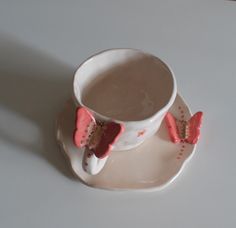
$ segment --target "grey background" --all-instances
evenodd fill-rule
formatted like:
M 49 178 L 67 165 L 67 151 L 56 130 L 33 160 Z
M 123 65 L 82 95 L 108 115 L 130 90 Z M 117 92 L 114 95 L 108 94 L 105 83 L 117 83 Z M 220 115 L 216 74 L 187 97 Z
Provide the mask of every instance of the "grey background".
M 187 228 L 192 227 L 236 227 L 235 213 L 236 171 L 235 165 L 236 157 L 235 141 L 236 79 L 236 1 L 191 1 L 187 0 L 139 1 L 114 1 L 108 0 L 98 1 L 60 0 L 22 1 L 0 0 L 0 226 L 5 228 L 12 227 L 167 227 Z M 179 178 L 171 185 L 162 191 L 149 193 L 113 192 L 92 189 L 83 185 L 73 177 L 56 143 L 54 129 L 55 120 L 64 103 L 71 95 L 73 73 L 78 65 L 86 58 L 98 51 L 114 47 L 130 47 L 142 49 L 158 56 L 170 64 L 176 74 L 179 90 L 194 111 L 203 110 L 205 114 L 201 138 L 195 155 Z

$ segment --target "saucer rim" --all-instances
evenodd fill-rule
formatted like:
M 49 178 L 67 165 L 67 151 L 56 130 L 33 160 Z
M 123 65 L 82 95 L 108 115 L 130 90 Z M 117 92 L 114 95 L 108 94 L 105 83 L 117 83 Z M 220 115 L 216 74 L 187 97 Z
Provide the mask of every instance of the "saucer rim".
M 124 188 L 104 187 L 98 185 L 92 184 L 91 184 L 85 181 L 77 174 L 73 168 L 72 161 L 67 151 L 68 149 L 65 144 L 64 144 L 60 134 L 61 134 L 60 125 L 59 123 L 64 109 L 64 107 L 61 112 L 60 112 L 56 121 L 56 139 L 58 143 L 59 149 L 66 159 L 66 163 L 69 165 L 70 169 L 75 177 L 77 178 L 85 185 L 92 188 L 104 190 L 109 191 L 118 191 L 122 192 L 124 191 L 145 192 L 149 192 L 158 191 L 162 190 L 168 186 L 176 180 L 187 165 L 194 155 L 196 150 L 197 144 L 192 144 L 193 147 L 190 154 L 183 162 L 180 167 L 180 168 L 177 173 L 172 176 L 167 182 L 158 186 L 143 188 Z M 192 115 L 192 112 L 188 104 L 183 97 L 179 92 L 177 92 L 177 96 L 181 99 L 184 104 L 190 115 Z M 68 103 L 71 99 L 65 102 Z M 126 150 L 121 150 L 124 151 Z

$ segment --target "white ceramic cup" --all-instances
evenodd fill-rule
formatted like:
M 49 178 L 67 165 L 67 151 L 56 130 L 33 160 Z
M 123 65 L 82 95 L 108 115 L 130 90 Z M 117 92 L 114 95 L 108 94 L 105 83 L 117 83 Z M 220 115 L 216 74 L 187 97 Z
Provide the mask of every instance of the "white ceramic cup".
M 136 49 L 109 49 L 94 55 L 81 64 L 77 70 L 74 77 L 73 88 L 75 101 L 77 106 L 85 107 L 92 113 L 96 120 L 107 122 L 111 121 L 122 124 L 124 127 L 124 131 L 112 147 L 112 153 L 118 153 L 122 150 L 128 150 L 138 146 L 147 139 L 154 135 L 158 129 L 165 115 L 174 102 L 177 92 L 177 87 L 175 77 L 172 71 L 168 65 L 158 58 L 154 56 Z M 144 86 L 146 91 L 142 91 L 147 99 L 135 103 L 134 110 L 139 110 L 143 112 L 147 109 L 153 110 L 143 119 L 132 119 L 132 113 L 128 120 L 120 120 L 113 117 L 105 116 L 87 106 L 83 103 L 83 97 L 85 89 L 95 80 L 99 80 L 105 72 L 113 71 L 115 68 L 114 73 L 115 74 L 123 73 L 125 76 L 127 69 L 127 84 L 133 85 L 128 75 L 136 74 L 140 83 L 137 86 L 136 90 L 143 90 Z M 84 152 L 84 161 L 86 161 L 86 171 L 91 174 L 97 174 L 102 169 L 106 162 L 107 157 L 100 159 L 93 155 L 88 159 Z M 157 99 L 148 100 L 149 95 L 153 97 L 153 93 Z M 122 67 L 125 71 L 119 71 Z M 121 98 L 126 99 L 125 97 L 122 98 L 122 94 L 120 94 Z M 113 105 L 117 105 L 115 101 Z M 129 105 L 132 107 L 132 103 Z M 127 110 L 121 110 L 124 112 Z

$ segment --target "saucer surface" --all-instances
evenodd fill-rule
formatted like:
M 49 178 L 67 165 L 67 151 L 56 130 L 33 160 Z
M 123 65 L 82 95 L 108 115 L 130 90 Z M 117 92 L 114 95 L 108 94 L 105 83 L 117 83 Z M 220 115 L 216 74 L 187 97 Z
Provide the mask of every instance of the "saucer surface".
M 155 189 L 159 189 L 166 186 L 174 180 L 183 169 L 184 165 L 194 152 L 196 145 L 189 144 L 185 143 L 175 144 L 170 141 L 164 121 L 157 133 L 138 147 L 134 149 L 123 151 L 113 151 L 109 157 L 107 162 L 101 172 L 96 175 L 90 175 L 85 172 L 82 167 L 82 156 L 73 142 L 73 137 L 75 114 L 75 105 L 71 99 L 67 103 L 59 116 L 57 123 L 57 138 L 62 149 L 68 159 L 73 172 L 83 183 L 92 187 L 114 190 L 130 190 L 138 189 L 142 190 Z M 191 113 L 185 101 L 178 94 L 174 103 L 170 109 L 170 111 L 177 119 L 187 120 L 191 117 Z

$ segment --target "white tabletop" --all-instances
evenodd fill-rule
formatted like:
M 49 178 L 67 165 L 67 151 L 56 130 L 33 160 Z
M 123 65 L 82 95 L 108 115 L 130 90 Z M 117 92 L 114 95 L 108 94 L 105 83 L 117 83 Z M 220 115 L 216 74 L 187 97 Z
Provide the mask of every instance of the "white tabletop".
M 180 228 L 199 227 L 236 227 L 235 177 L 236 173 L 235 129 L 236 95 L 236 1 L 153 1 L 122 0 L 116 1 L 83 1 L 75 0 L 59 1 L 1 0 L 0 5 L 0 217 L 0 226 L 6 228 L 11 227 L 115 227 L 176 227 Z M 55 139 L 55 120 L 64 103 L 71 95 L 73 74 L 77 66 L 85 59 L 98 51 L 115 47 L 131 47 L 141 49 L 156 55 L 166 61 L 173 69 L 177 78 L 178 88 L 194 112 L 200 110 L 204 111 L 204 120 L 200 142 L 193 158 L 176 181 L 164 190 L 150 193 L 112 192 L 93 189 L 85 186 L 74 178 L 63 156 L 60 152 Z

